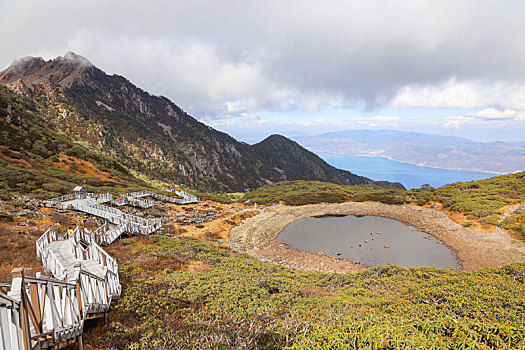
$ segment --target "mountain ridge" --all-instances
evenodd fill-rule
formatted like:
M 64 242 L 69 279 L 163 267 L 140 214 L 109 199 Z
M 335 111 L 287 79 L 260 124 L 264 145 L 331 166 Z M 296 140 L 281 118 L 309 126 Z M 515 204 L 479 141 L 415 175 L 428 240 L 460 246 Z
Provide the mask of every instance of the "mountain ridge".
M 375 182 L 361 176 L 356 175 L 348 171 L 336 171 L 336 168 L 324 162 L 320 162 L 321 158 L 309 151 L 304 152 L 302 147 L 296 142 L 278 134 L 272 134 L 262 141 L 253 145 L 253 147 L 258 153 L 262 155 L 265 162 L 282 171 L 286 168 L 287 173 L 295 174 L 295 178 L 299 176 L 300 171 L 297 167 L 298 164 L 308 164 L 313 171 L 303 180 L 314 180 L 321 181 L 321 178 L 327 178 L 335 183 L 347 181 L 353 182 L 357 182 L 361 181 L 366 184 L 373 184 Z M 286 152 L 291 159 L 291 162 L 282 162 Z
M 82 56 L 67 52 L 65 56 L 46 61 L 41 58 L 24 58 L 15 62 L 0 74 L 0 83 L 17 93 L 38 99 L 44 97 L 47 101 L 40 108 L 45 109 L 46 122 L 49 127 L 75 140 L 85 142 L 119 160 L 127 167 L 157 178 L 161 178 L 204 190 L 241 190 L 257 187 L 270 182 L 311 178 L 345 185 L 367 183 L 374 183 L 373 181 L 330 166 L 319 158 L 314 158 L 305 148 L 294 148 L 296 158 L 309 159 L 308 167 L 303 164 L 300 172 L 282 147 L 293 144 L 281 144 L 280 160 L 272 160 L 272 155 L 258 147 L 254 147 L 239 141 L 198 121 L 165 97 L 152 95 L 133 84 L 124 77 L 117 75 L 108 75 Z M 280 163 L 281 168 L 273 166 Z
M 520 171 L 525 169 L 525 142 L 478 142 L 458 137 L 392 130 L 345 130 L 312 136 L 294 138 L 307 148 L 315 152 L 323 152 L 349 156 L 361 155 L 386 157 L 390 159 L 415 165 L 447 169 L 485 172 L 502 174 Z

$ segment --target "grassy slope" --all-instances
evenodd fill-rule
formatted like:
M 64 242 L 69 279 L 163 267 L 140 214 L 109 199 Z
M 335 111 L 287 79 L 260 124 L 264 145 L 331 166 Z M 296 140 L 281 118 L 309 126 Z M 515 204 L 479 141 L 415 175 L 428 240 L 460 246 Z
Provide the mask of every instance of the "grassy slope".
M 331 274 L 299 271 L 259 261 L 248 256 L 217 249 L 192 238 L 175 239 L 157 236 L 146 238 L 129 238 L 108 249 L 118 258 L 125 287 L 122 298 L 110 316 L 110 326 L 100 339 L 91 334 L 90 343 L 96 346 L 173 349 L 274 349 L 286 347 L 297 349 L 373 348 L 378 349 L 407 348 L 451 348 L 455 349 L 522 348 L 525 344 L 525 295 L 524 290 L 525 264 L 517 264 L 501 268 L 468 273 L 428 268 L 375 267 L 358 274 Z
M 60 195 L 69 192 L 74 185 L 85 182 L 90 191 L 119 193 L 138 188 L 151 186 L 129 171 L 113 158 L 74 142 L 62 134 L 57 133 L 47 127 L 46 112 L 48 102 L 44 100 L 38 101 L 17 95 L 0 86 L 0 193 L 9 194 L 27 194 L 40 198 L 47 198 Z M 11 105 L 11 112 L 8 111 L 7 105 Z

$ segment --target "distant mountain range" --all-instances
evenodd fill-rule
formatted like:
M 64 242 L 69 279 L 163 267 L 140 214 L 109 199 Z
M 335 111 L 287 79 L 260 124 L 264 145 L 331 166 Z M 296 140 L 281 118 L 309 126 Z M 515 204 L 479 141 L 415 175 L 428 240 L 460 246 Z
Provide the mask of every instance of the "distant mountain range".
M 10 91 L 30 98 L 33 104 L 30 108 L 45 116 L 35 122 L 88 147 L 99 150 L 112 157 L 127 168 L 152 177 L 166 180 L 204 190 L 243 190 L 282 180 L 320 180 L 344 185 L 376 183 L 374 181 L 331 166 L 314 154 L 285 137 L 274 135 L 253 146 L 238 141 L 228 135 L 199 122 L 165 97 L 154 96 L 138 88 L 122 76 L 108 75 L 93 65 L 85 58 L 70 52 L 63 57 L 47 61 L 41 58 L 27 57 L 14 62 L 10 67 L 0 73 L 0 84 L 5 85 Z M 6 123 L 24 123 L 12 113 L 17 110 L 7 101 L 5 106 L 0 106 L 5 116 L 0 121 Z
M 295 138 L 300 144 L 315 152 L 333 153 L 348 156 L 376 156 L 387 157 L 394 160 L 417 165 L 448 169 L 502 173 L 507 173 L 525 170 L 525 142 L 492 142 L 486 143 L 476 142 L 463 138 L 420 133 L 389 130 L 344 130 L 346 131 L 332 132 L 316 136 L 300 137 Z

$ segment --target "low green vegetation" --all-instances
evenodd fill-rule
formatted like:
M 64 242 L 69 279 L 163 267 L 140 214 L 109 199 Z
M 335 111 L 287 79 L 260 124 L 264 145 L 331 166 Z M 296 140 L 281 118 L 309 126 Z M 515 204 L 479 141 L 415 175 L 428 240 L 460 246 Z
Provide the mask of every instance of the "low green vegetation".
M 246 193 L 243 199 L 253 203 L 263 204 L 274 203 L 281 201 L 288 205 L 295 205 L 314 204 L 323 202 L 330 203 L 337 203 L 347 201 L 375 201 L 390 204 L 400 204 L 409 203 L 420 206 L 431 205 L 442 203 L 444 209 L 464 214 L 468 220 L 467 225 L 472 226 L 474 221 L 501 227 L 525 235 L 525 215 L 519 212 L 503 219 L 504 207 L 525 202 L 525 172 L 521 172 L 482 180 L 463 183 L 456 183 L 436 188 L 425 185 L 418 189 L 408 190 L 386 187 L 369 185 L 343 186 L 327 183 L 312 181 L 297 181 L 281 182 L 264 186 Z
M 479 218 L 487 217 L 494 214 L 498 215 L 502 214 L 500 209 L 505 205 L 518 203 L 525 200 L 525 172 L 512 174 L 476 181 L 448 185 L 432 190 L 433 197 L 443 203 L 444 207 L 454 211 L 462 212 L 473 216 Z
M 338 203 L 350 200 L 361 201 L 377 201 L 390 204 L 400 204 L 408 202 L 406 191 L 394 188 L 369 185 L 341 186 L 334 184 L 316 181 L 287 181 L 266 185 L 246 193 L 243 199 L 252 203 L 265 204 L 282 201 L 288 205 L 295 205 L 316 204 L 324 202 L 329 203 Z
M 463 213 L 469 220 L 478 220 L 486 224 L 496 225 L 506 229 L 520 233 L 525 235 L 525 216 L 519 212 L 504 219 L 501 217 L 506 206 L 523 204 L 525 201 L 525 172 L 517 173 L 494 177 L 482 180 L 446 185 L 436 189 L 426 186 L 416 190 L 409 191 L 409 194 L 422 199 L 430 201 L 430 200 L 442 203 L 444 208 L 450 211 Z
M 259 261 L 251 257 L 216 248 L 192 238 L 175 239 L 152 235 L 146 239 L 123 239 L 119 246 L 112 247 L 114 252 L 130 249 L 118 259 L 125 288 L 122 297 L 112 314 L 109 330 L 97 341 L 107 347 L 153 349 L 370 349 L 421 348 L 428 349 L 522 349 L 525 345 L 525 264 L 516 264 L 501 268 L 470 272 L 462 272 L 432 268 L 404 268 L 396 266 L 375 267 L 356 274 L 335 274 L 299 271 Z M 199 272 L 176 271 L 168 268 L 157 273 L 146 270 L 147 262 L 156 266 L 184 266 L 197 260 L 208 267 Z

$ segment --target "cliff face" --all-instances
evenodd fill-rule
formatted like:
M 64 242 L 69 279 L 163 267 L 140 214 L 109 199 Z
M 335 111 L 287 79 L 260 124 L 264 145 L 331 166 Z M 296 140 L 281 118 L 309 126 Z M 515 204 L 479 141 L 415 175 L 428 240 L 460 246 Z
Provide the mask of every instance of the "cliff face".
M 372 183 L 369 179 L 332 167 L 319 158 L 296 143 L 281 136 L 273 136 L 254 146 L 243 143 L 196 120 L 166 98 L 151 95 L 137 87 L 123 77 L 116 75 L 110 76 L 91 64 L 87 59 L 73 53 L 69 53 L 64 56 L 48 61 L 38 58 L 22 58 L 0 74 L 0 83 L 20 94 L 30 96 L 46 110 L 46 124 L 73 139 L 84 141 L 112 155 L 126 166 L 154 177 L 166 179 L 204 190 L 242 190 L 281 180 L 317 180 L 345 184 Z

